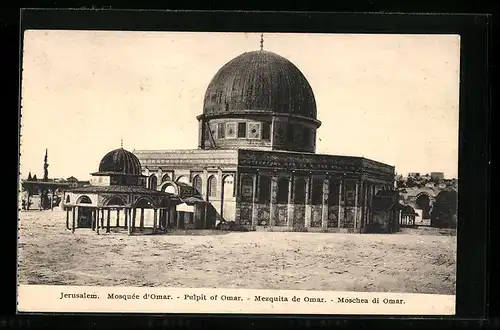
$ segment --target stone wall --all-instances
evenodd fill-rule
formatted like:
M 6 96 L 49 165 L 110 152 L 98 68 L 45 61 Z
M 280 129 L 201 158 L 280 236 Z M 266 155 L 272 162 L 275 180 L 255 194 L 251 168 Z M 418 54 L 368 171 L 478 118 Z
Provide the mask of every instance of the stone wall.
M 255 212 L 256 220 L 256 225 L 262 227 L 283 227 L 296 228 L 300 227 L 317 228 L 339 228 L 338 219 L 339 206 L 332 206 L 327 209 L 328 213 L 328 217 L 326 223 L 326 227 L 323 226 L 322 219 L 322 205 L 313 205 L 309 206 L 298 204 L 293 205 L 293 218 L 291 222 L 288 219 L 290 209 L 290 205 L 286 204 L 278 204 L 275 206 L 277 218 L 270 220 L 270 203 L 263 204 L 257 203 L 253 206 L 252 202 L 241 202 L 236 205 L 238 217 L 236 218 L 236 222 L 246 227 L 250 228 L 255 227 L 252 222 L 253 212 Z M 347 218 L 345 219 L 341 218 L 340 224 L 340 228 L 355 228 L 354 213 L 357 215 L 356 227 L 360 229 L 361 223 L 362 211 L 362 207 L 358 207 L 356 213 L 354 207 L 342 208 L 346 210 Z M 306 215 L 306 207 L 311 207 L 310 218 L 308 223 Z

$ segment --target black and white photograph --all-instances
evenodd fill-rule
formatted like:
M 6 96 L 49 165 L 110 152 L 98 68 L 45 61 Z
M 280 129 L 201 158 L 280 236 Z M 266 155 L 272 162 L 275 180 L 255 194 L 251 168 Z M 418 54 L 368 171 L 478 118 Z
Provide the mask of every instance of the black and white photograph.
M 73 30 L 25 30 L 22 53 L 20 167 L 18 241 L 18 285 L 27 288 L 55 287 L 54 304 L 97 305 L 124 299 L 130 307 L 134 288 L 148 290 L 165 304 L 206 303 L 192 308 L 208 310 L 242 302 L 236 309 L 246 312 L 244 305 L 268 300 L 276 306 L 303 292 L 308 303 L 294 308 L 336 313 L 333 303 L 374 312 L 373 301 L 375 294 L 393 294 L 396 298 L 380 295 L 380 305 L 410 312 L 406 294 L 420 295 L 419 312 L 431 313 L 439 296 L 451 303 L 443 313 L 454 314 L 456 286 L 459 104 L 460 36 L 448 34 L 378 34 L 235 32 L 197 32 Z M 88 288 L 113 288 L 105 293 L 96 293 Z M 241 289 L 253 291 L 248 295 L 235 293 Z M 32 298 L 43 302 L 47 295 Z

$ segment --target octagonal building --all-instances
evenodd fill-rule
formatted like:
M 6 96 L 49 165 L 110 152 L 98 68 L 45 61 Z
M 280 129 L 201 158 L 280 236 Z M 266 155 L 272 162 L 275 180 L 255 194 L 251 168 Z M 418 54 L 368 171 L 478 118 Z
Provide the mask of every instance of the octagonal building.
M 203 197 L 204 207 L 193 207 L 193 215 L 179 222 L 185 227 L 213 228 L 221 221 L 232 221 L 251 230 L 347 232 L 396 231 L 398 224 L 398 196 L 394 189 L 395 167 L 362 157 L 354 157 L 316 154 L 317 130 L 320 126 L 314 93 L 304 74 L 290 61 L 279 55 L 262 49 L 246 52 L 236 57 L 220 68 L 208 85 L 204 98 L 203 111 L 198 117 L 198 148 L 190 150 L 133 150 L 141 163 L 143 175 L 147 177 L 146 187 L 176 194 L 183 185 L 191 186 Z

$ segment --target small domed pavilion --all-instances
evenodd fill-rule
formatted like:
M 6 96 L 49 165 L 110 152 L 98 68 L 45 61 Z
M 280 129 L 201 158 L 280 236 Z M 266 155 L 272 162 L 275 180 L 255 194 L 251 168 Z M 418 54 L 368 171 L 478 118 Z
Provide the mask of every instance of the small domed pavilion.
M 67 213 L 66 222 L 67 229 L 74 231 L 78 228 L 91 228 L 99 234 L 101 229 L 106 229 L 107 233 L 111 232 L 111 228 L 127 230 L 128 234 L 135 232 L 137 227 L 141 233 L 146 228 L 151 229 L 155 232 L 159 230 L 166 231 L 172 221 L 175 217 L 176 205 L 181 203 L 180 199 L 172 193 L 146 188 L 145 183 L 146 178 L 142 175 L 140 162 L 136 155 L 122 148 L 110 151 L 102 158 L 97 172 L 92 173 L 91 186 L 69 189 L 65 191 L 63 202 Z M 137 213 L 139 213 L 139 225 L 136 224 Z

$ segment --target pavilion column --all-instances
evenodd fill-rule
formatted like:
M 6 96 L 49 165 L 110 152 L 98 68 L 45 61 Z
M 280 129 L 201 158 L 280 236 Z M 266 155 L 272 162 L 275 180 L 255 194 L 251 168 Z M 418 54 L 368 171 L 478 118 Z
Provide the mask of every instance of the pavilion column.
M 328 225 L 328 213 L 329 193 L 329 179 L 325 179 L 323 180 L 322 199 L 322 208 L 321 219 L 322 227 L 323 229 L 327 229 Z
M 131 220 L 132 232 L 135 232 L 136 226 L 136 217 L 137 209 L 134 207 L 132 210 L 132 216 Z
M 164 227 L 163 229 L 166 234 L 167 232 L 169 223 L 169 219 L 170 215 L 169 209 L 165 209 L 163 210 L 164 216 Z
M 121 209 L 117 209 L 117 214 L 116 223 L 116 227 L 119 227 L 120 223 L 120 213 Z
M 131 209 L 129 208 L 127 209 L 125 209 L 125 221 L 127 230 L 127 234 L 130 235 L 132 234 L 132 224 Z
M 72 209 L 72 227 L 71 229 L 74 234 L 76 222 L 76 212 L 77 208 L 73 206 Z
M 362 185 L 362 207 L 361 224 L 360 228 L 364 228 L 366 224 L 367 206 L 367 185 L 366 185 L 363 180 Z
M 355 191 L 354 212 L 354 227 L 355 229 L 359 227 L 358 215 L 359 213 L 358 209 L 359 203 L 359 198 L 360 186 L 359 181 L 356 181 L 355 187 Z
M 296 178 L 292 171 L 289 176 L 288 193 L 287 215 L 287 226 L 292 228 L 293 224 L 294 212 L 295 192 Z
M 144 228 L 144 208 L 141 208 L 140 211 L 140 231 L 142 232 Z
M 344 215 L 343 209 L 344 201 L 343 197 L 344 189 L 344 181 L 342 178 L 339 182 L 338 197 L 338 228 L 342 228 L 342 224 Z
M 109 208 L 107 211 L 107 218 L 106 229 L 106 233 L 110 233 L 111 219 L 110 220 L 111 216 L 111 211 Z
M 126 230 L 129 226 L 129 210 L 128 208 L 124 208 L 124 227 Z
M 278 178 L 276 175 L 272 175 L 274 176 L 271 176 L 270 207 L 269 224 L 269 226 L 275 226 L 277 217 L 278 217 L 277 201 L 278 185 Z
M 369 183 L 366 184 L 367 188 L 367 199 L 366 204 L 367 202 L 367 208 L 365 224 L 369 224 L 371 220 L 371 204 L 373 196 L 372 191 L 372 185 Z
M 104 213 L 104 209 L 102 209 L 101 212 L 101 229 L 104 229 L 104 217 L 105 219 Z
M 158 213 L 157 215 L 157 210 L 155 207 L 154 212 L 153 226 L 153 230 L 156 231 L 157 227 L 157 219 Z
M 176 208 L 174 207 L 173 206 L 170 210 L 171 214 L 170 214 L 172 221 L 175 221 L 175 225 L 179 230 L 180 226 L 180 218 L 177 214 L 176 212 Z
M 311 226 L 312 208 L 312 196 L 311 192 L 313 181 L 313 176 L 311 175 L 306 178 L 305 203 L 305 212 L 304 227 L 308 228 L 309 227 Z
M 66 227 L 69 231 L 70 230 L 69 221 L 69 209 L 67 209 L 66 212 Z
M 91 212 L 91 227 L 94 232 L 96 228 L 97 217 L 96 214 L 96 210 L 94 209 L 92 209 Z
M 252 227 L 255 228 L 258 224 L 258 212 L 257 205 L 258 199 L 257 201 L 258 195 L 257 197 L 258 178 L 258 174 L 254 174 L 253 176 L 252 203 Z
M 97 209 L 95 210 L 96 218 L 96 223 L 95 221 L 96 227 L 96 232 L 99 236 L 100 232 L 99 219 L 99 211 L 101 210 Z

